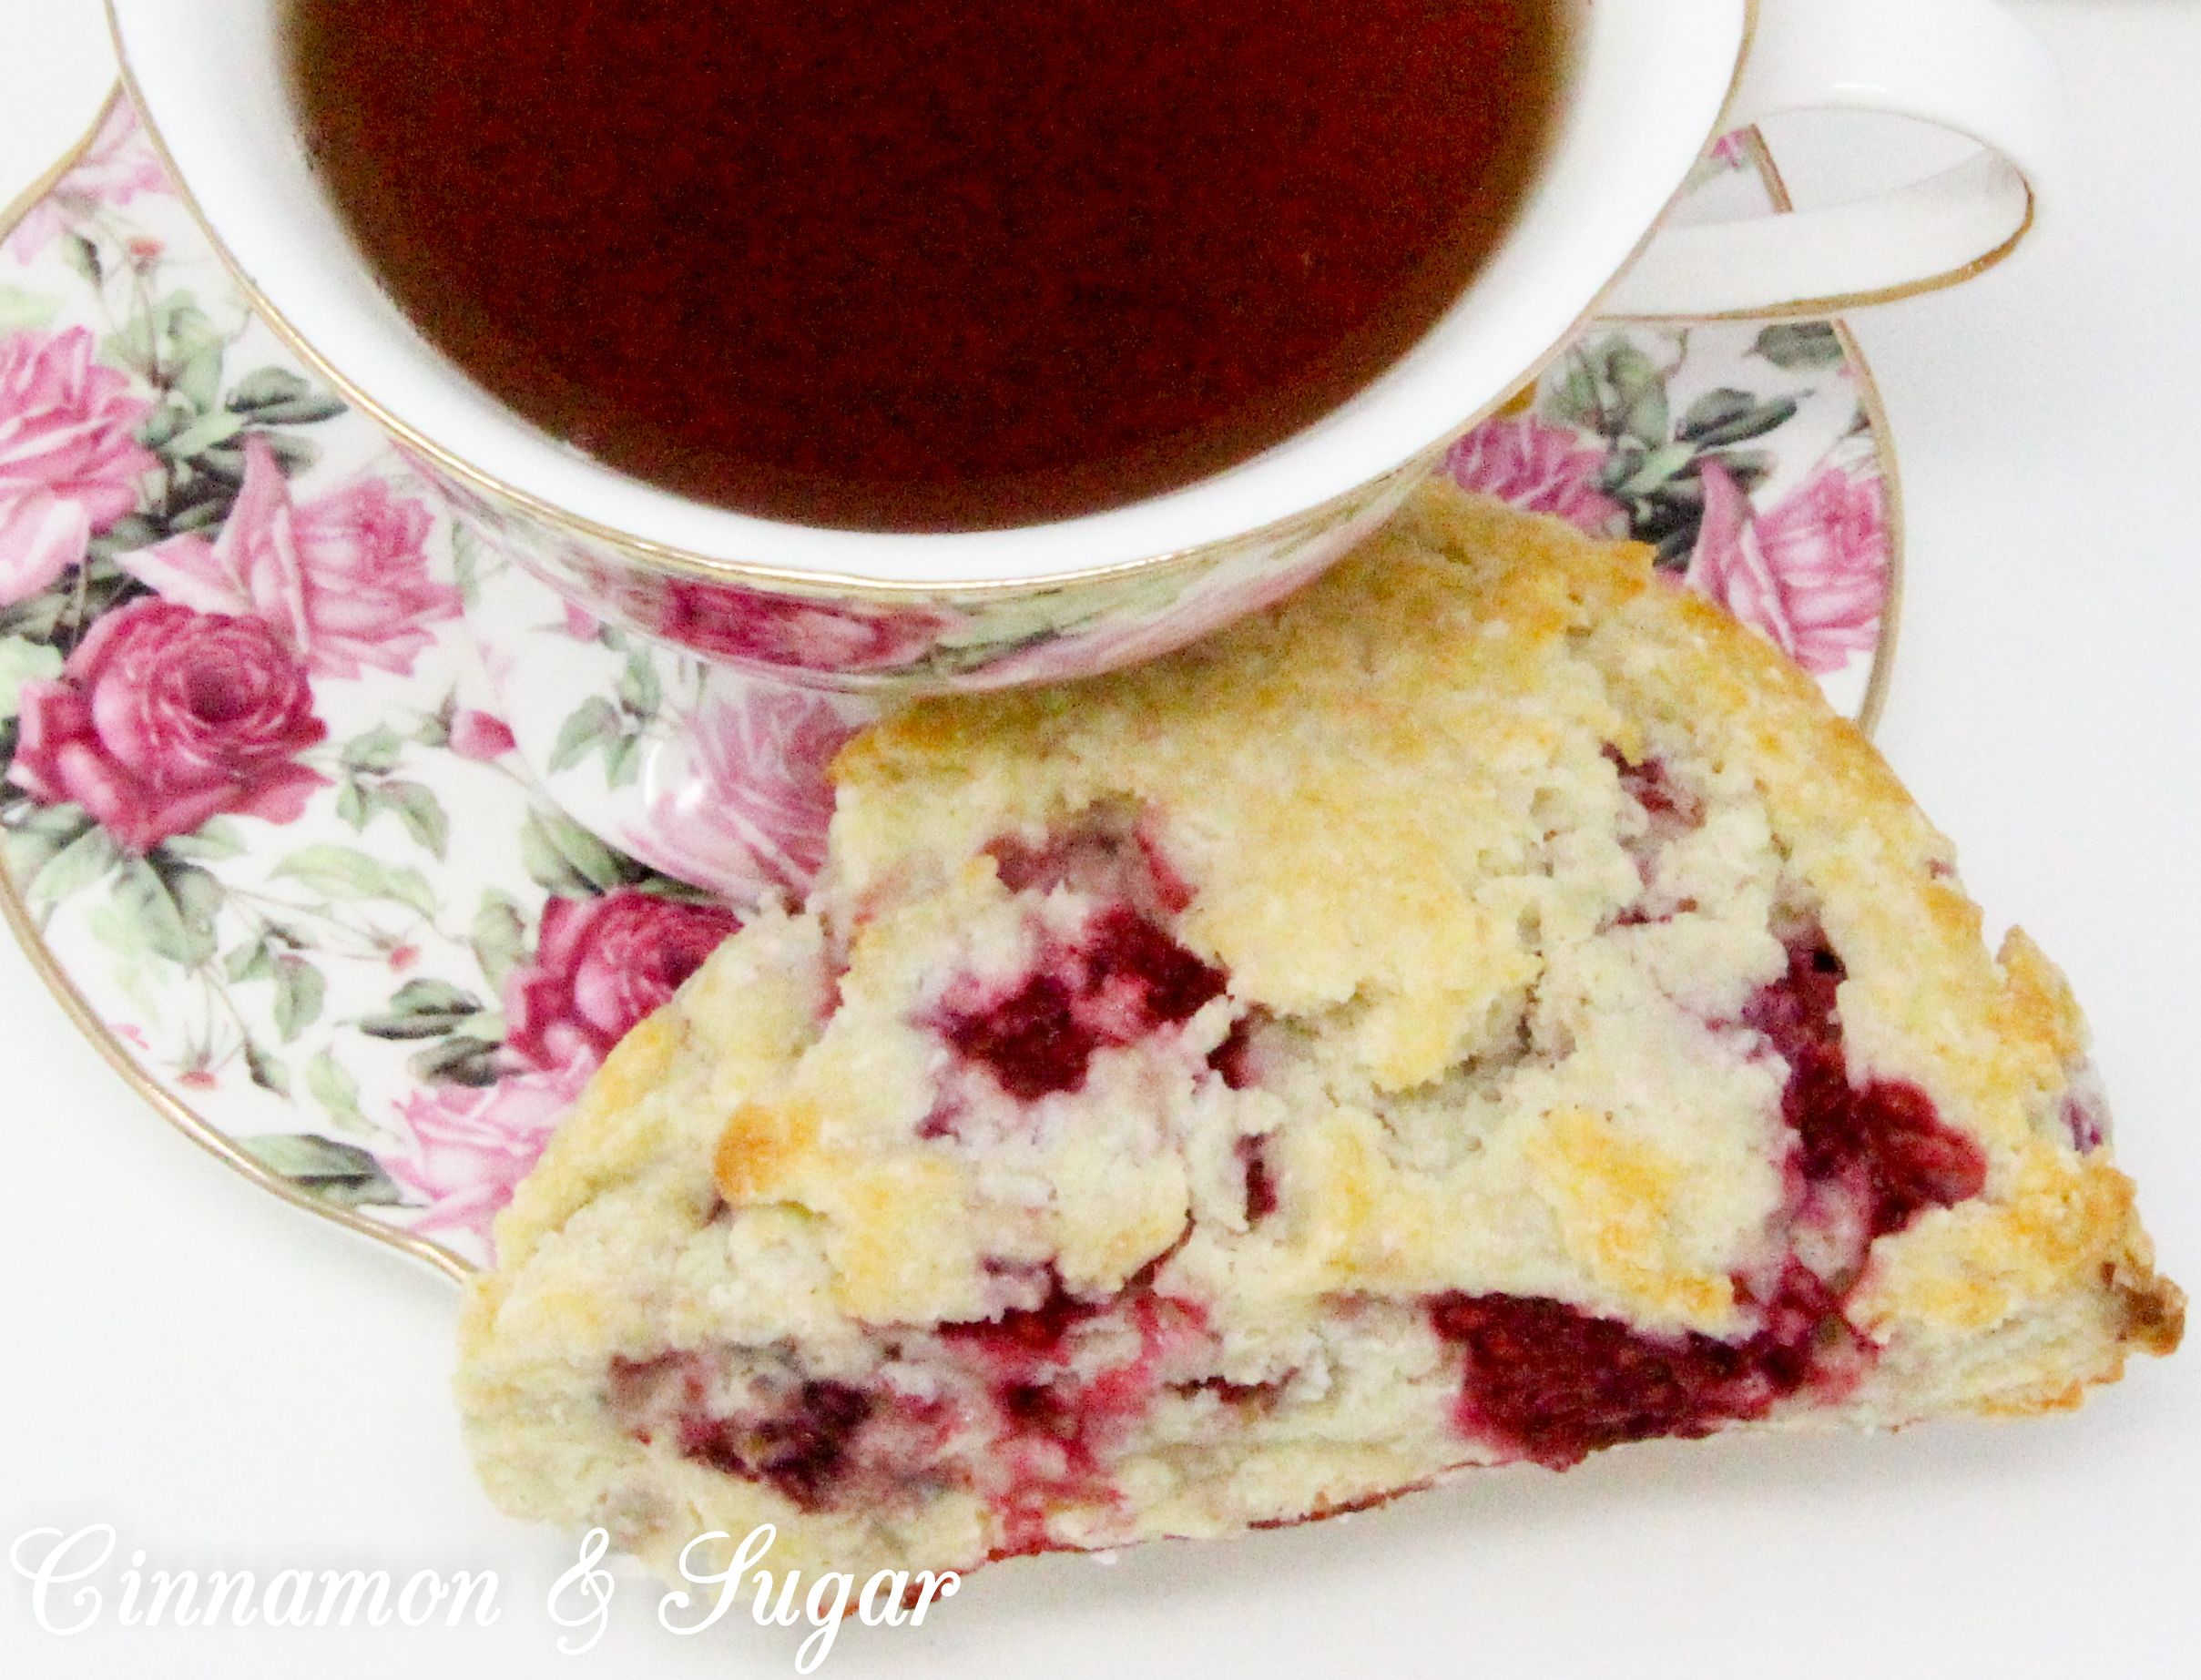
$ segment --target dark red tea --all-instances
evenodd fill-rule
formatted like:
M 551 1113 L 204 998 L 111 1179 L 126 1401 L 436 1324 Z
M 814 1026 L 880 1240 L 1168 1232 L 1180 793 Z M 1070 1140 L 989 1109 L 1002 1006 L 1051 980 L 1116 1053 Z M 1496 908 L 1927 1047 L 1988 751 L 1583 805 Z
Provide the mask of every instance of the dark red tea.
M 1564 56 L 1560 0 L 285 0 L 294 93 L 309 149 L 343 218 L 395 300 L 433 343 L 508 407 L 613 467 L 701 501 L 809 524 L 888 530 L 987 529 L 1082 514 L 1185 484 L 1283 440 L 1368 383 L 1424 333 L 1503 234 L 1534 168 Z

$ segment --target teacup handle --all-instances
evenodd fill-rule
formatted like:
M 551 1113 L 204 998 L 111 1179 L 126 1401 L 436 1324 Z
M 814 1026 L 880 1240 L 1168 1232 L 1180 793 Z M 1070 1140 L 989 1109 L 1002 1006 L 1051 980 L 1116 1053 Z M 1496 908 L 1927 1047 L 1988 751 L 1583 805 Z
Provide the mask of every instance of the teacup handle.
M 2006 257 L 2035 222 L 2043 183 L 2053 183 L 2063 152 L 2063 113 L 2058 73 L 2046 46 L 2029 29 L 1991 0 L 1757 0 L 1755 31 L 1724 121 L 1728 131 L 1782 112 L 1844 107 L 1921 118 L 1978 140 L 1984 150 L 1934 177 L 1855 202 L 1755 219 L 1662 229 L 1598 308 L 1601 314 L 1640 317 L 1818 316 L 1938 289 L 1968 279 Z

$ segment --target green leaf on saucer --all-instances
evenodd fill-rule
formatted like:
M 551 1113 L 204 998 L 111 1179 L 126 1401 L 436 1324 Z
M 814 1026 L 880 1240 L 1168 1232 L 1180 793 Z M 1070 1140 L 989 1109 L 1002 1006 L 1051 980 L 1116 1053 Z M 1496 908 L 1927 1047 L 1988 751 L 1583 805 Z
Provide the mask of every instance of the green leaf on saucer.
M 500 993 L 509 974 L 526 962 L 529 954 L 526 923 L 518 904 L 508 893 L 493 889 L 484 891 L 469 932 L 469 941 L 489 986 Z
M 1625 500 L 1646 496 L 1687 470 L 1697 458 L 1697 448 L 1686 443 L 1667 443 L 1649 451 L 1621 483 L 1614 486 L 1612 494 Z
M 1786 371 L 1829 371 L 1842 365 L 1847 357 L 1835 326 L 1826 321 L 1787 321 L 1771 323 L 1761 331 L 1753 347 L 1756 353 Z
M 318 966 L 295 954 L 284 954 L 274 961 L 276 989 L 273 1012 L 277 1030 L 283 1043 L 290 1044 L 320 1017 L 327 993 L 326 981 Z
M 270 1134 L 237 1140 L 240 1148 L 260 1165 L 321 1198 L 346 1207 L 402 1204 L 403 1193 L 372 1155 L 362 1149 L 316 1135 Z
M 1767 434 L 1793 418 L 1800 406 L 1795 399 L 1784 397 L 1761 403 L 1750 393 L 1723 388 L 1707 393 L 1692 405 L 1676 430 L 1676 437 L 1705 449 L 1722 447 Z
M 1708 453 L 1705 458 L 1717 460 L 1745 495 L 1751 494 L 1770 477 L 1777 464 L 1777 457 L 1770 451 L 1725 449 Z
M 205 490 L 206 494 L 173 506 L 168 517 L 168 529 L 172 534 L 188 534 L 209 531 L 219 526 L 227 518 L 234 502 L 237 487 L 235 484 L 218 480 L 200 480 L 198 487 Z
M 59 649 L 44 643 L 11 637 L 0 640 L 0 718 L 14 718 L 18 712 L 21 684 L 29 680 L 51 681 L 60 676 L 65 661 Z
M 231 390 L 224 404 L 231 411 L 259 423 L 274 425 L 311 423 L 331 419 L 348 412 L 345 403 L 331 393 L 318 388 L 292 371 L 270 365 L 249 372 Z
M 481 540 L 464 524 L 453 522 L 450 533 L 454 580 L 464 606 L 471 608 L 477 605 L 482 565 Z
M 142 961 L 151 953 L 142 924 L 110 903 L 95 903 L 83 911 L 83 922 L 87 932 L 107 950 L 127 960 L 114 970 L 117 983 L 136 994 L 145 983 Z
M 320 447 L 309 439 L 280 432 L 267 430 L 257 433 L 289 476 L 297 476 L 317 463 L 321 457 Z
M 356 831 L 362 830 L 373 814 L 373 808 L 367 787 L 357 779 L 348 779 L 341 786 L 335 804 L 335 814 Z
M 325 1046 L 308 1062 L 304 1078 L 308 1092 L 340 1125 L 363 1129 L 368 1123 L 359 1105 L 359 1086 L 356 1079 Z
M 639 736 L 624 736 L 606 748 L 606 778 L 607 786 L 615 789 L 631 785 L 639 779 L 642 760 L 642 741 Z
M 81 233 L 71 230 L 63 235 L 61 242 L 62 254 L 70 266 L 96 287 L 103 283 L 104 269 L 97 246 Z
M 436 748 L 443 748 L 449 747 L 453 727 L 458 708 L 456 690 L 447 692 L 436 710 L 424 716 L 413 738 L 422 745 Z
M 195 293 L 187 289 L 180 289 L 165 296 L 153 306 L 152 317 L 158 331 L 172 345 L 178 361 L 224 342 L 225 338 L 198 302 Z
M 188 402 L 173 395 L 164 398 L 141 423 L 137 433 L 138 441 L 149 450 L 161 451 L 181 432 L 195 422 L 198 416 Z
M 595 751 L 618 739 L 624 728 L 619 709 L 606 697 L 592 696 L 564 721 L 546 768 L 554 774 L 575 767 Z
M 172 389 L 202 412 L 215 408 L 219 400 L 223 360 L 222 348 L 219 343 L 199 348 L 184 361 L 175 375 Z
M 244 422 L 238 416 L 218 410 L 202 417 L 161 446 L 161 453 L 176 459 L 190 459 L 226 443 L 242 429 Z
M 286 433 L 255 428 L 252 434 L 263 442 L 287 477 L 297 477 L 319 461 L 320 450 L 310 441 Z M 240 442 L 226 442 L 194 453 L 190 463 L 236 486 L 242 484 L 246 457 Z
M 537 809 L 531 811 L 520 837 L 522 859 L 531 877 L 553 894 L 572 897 L 607 893 L 627 883 L 631 872 L 611 849 L 561 813 Z
M 73 805 L 48 809 L 55 813 L 74 813 L 68 823 L 42 828 L 34 821 L 9 836 L 8 854 L 11 871 L 28 895 L 45 903 L 56 903 L 90 886 L 117 866 L 123 855 L 104 830 L 97 827 L 81 809 Z
M 221 861 L 242 856 L 248 847 L 233 820 L 218 816 L 209 820 L 193 833 L 173 837 L 163 843 L 163 850 L 178 857 L 202 861 Z
M 671 901 L 698 904 L 718 904 L 724 901 L 709 890 L 652 871 L 645 872 L 631 884 L 636 891 Z
M 393 779 L 384 782 L 373 790 L 374 802 L 397 815 L 413 840 L 440 860 L 445 857 L 450 830 L 450 820 L 433 792 L 425 785 L 413 781 Z
M 289 1070 L 284 1063 L 255 1041 L 248 1040 L 244 1051 L 249 1074 L 254 1084 L 280 1096 L 288 1098 L 290 1091 Z
M 1620 426 L 1624 433 L 1654 449 L 1663 446 L 1667 440 L 1669 424 L 1669 405 L 1663 380 L 1655 380 L 1627 395 L 1624 406 L 1618 411 Z
M 423 976 L 406 983 L 391 997 L 389 1007 L 392 1013 L 403 1015 L 466 1015 L 479 1013 L 484 1006 L 470 993 L 448 982 Z
M 1578 354 L 1567 356 L 1557 382 L 1549 386 L 1543 401 L 1547 413 L 1552 420 L 1582 432 L 1600 432 L 1600 413 L 1595 379 L 1585 360 Z
M 432 918 L 436 907 L 434 892 L 423 875 L 409 867 L 389 865 L 356 849 L 319 843 L 290 855 L 270 871 L 272 876 L 292 879 L 333 900 L 382 900 L 404 905 Z
M 159 540 L 168 529 L 141 512 L 133 512 L 123 516 L 93 539 L 87 572 L 95 575 L 114 564 L 115 557 Z M 112 545 L 111 549 L 103 550 L 103 545 Z
M 59 303 L 55 300 L 10 286 L 0 286 L 0 332 L 43 329 L 50 325 L 59 311 Z
M 216 954 L 215 920 L 224 897 L 219 882 L 205 870 L 158 850 L 144 858 L 127 858 L 122 861 L 114 897 L 117 910 L 139 930 L 149 951 L 190 969 L 210 961 Z
M 235 946 L 223 958 L 223 972 L 228 983 L 234 985 L 272 977 L 276 972 L 273 949 L 268 940 L 263 937 Z
M 617 686 L 617 697 L 621 708 L 632 715 L 646 719 L 653 718 L 662 702 L 662 688 L 655 668 L 655 662 L 647 649 L 632 653 L 627 660 Z
M 484 1004 L 472 994 L 445 982 L 424 978 L 407 983 L 391 998 L 384 1012 L 361 1020 L 359 1029 L 369 1035 L 388 1040 L 405 1040 L 441 1037 L 484 1013 Z
M 420 1051 L 408 1060 L 408 1071 L 425 1083 L 458 1084 L 481 1089 L 497 1084 L 501 1075 L 497 1059 L 502 1044 L 469 1034 L 454 1034 Z
M 403 744 L 402 738 L 387 725 L 382 725 L 345 742 L 341 750 L 341 761 L 347 769 L 363 773 L 386 773 L 395 769 L 402 758 Z

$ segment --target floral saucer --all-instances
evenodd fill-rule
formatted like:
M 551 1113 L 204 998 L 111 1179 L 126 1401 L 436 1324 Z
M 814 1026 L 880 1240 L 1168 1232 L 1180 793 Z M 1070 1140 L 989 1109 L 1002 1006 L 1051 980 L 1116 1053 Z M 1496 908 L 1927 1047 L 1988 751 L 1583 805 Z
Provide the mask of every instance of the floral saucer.
M 139 1090 L 194 1138 L 273 1191 L 461 1277 L 489 1259 L 489 1222 L 617 1036 L 666 997 L 753 903 L 800 892 L 820 861 L 832 799 L 822 771 L 872 703 L 707 666 L 594 621 L 461 527 L 382 435 L 310 377 L 245 304 L 168 185 L 127 104 L 117 97 L 56 182 L 24 210 L 0 247 L 0 908 L 75 1018 Z M 1656 545 L 1660 566 L 1786 647 L 1851 716 L 1871 722 L 1890 669 L 1900 556 L 1893 463 L 1869 376 L 1843 331 L 1825 321 L 1690 327 L 1594 323 L 1555 360 L 1532 394 L 1453 446 L 1440 470 L 1523 506 Z M 1688 214 L 1751 213 L 1780 200 L 1771 166 L 1750 135 L 1723 140 L 1698 167 Z

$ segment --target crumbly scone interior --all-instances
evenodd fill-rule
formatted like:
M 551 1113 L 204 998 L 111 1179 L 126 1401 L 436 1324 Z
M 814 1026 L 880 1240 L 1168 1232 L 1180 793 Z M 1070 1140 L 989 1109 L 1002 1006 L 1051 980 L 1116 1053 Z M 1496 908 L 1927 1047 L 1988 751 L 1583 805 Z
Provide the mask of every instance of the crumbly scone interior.
M 1475 1462 L 1560 1463 L 1641 1435 L 2052 1407 L 2176 1339 L 2177 1293 L 2154 1277 L 2125 1181 L 2111 1166 L 2077 1014 L 2058 975 L 2020 934 L 1991 962 L 1948 851 L 1872 752 L 1799 675 L 1727 621 L 1650 577 L 1644 555 L 1432 488 L 1399 522 L 1293 602 L 1167 661 L 1088 683 L 913 708 L 843 754 L 828 875 L 802 913 L 758 917 L 616 1054 L 499 1226 L 500 1268 L 470 1298 L 461 1395 L 484 1478 L 513 1509 L 612 1532 L 662 1565 L 694 1533 L 774 1521 L 798 1553 L 841 1566 L 961 1566 L 1007 1553 L 1238 1529 L 1350 1507 Z

